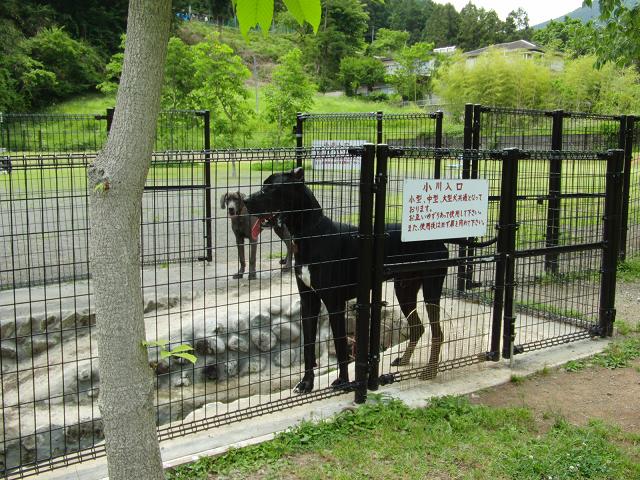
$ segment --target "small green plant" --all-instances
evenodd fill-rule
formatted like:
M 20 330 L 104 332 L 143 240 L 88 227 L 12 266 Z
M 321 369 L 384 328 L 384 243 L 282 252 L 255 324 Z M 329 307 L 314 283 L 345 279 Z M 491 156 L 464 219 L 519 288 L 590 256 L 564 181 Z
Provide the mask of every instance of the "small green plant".
M 161 359 L 165 359 L 171 357 L 181 358 L 189 361 L 194 364 L 197 362 L 197 357 L 189 352 L 195 349 L 188 344 L 181 344 L 170 350 L 166 347 L 170 342 L 166 340 L 160 340 L 156 341 L 147 341 L 143 342 L 143 346 L 148 348 L 151 347 L 157 347 L 159 350 Z
M 632 325 L 624 320 L 620 319 L 616 319 L 615 324 L 617 331 L 620 335 L 625 336 L 629 335 L 632 333 L 640 333 L 640 323 L 636 324 L 637 325 Z
M 541 371 L 540 370 L 540 374 L 543 376 L 546 376 L 550 374 L 551 372 L 550 368 L 546 365 L 545 365 Z
M 525 381 L 525 377 L 514 374 L 512 374 L 510 378 L 510 382 L 517 385 L 521 384 Z
M 632 281 L 640 279 L 640 256 L 636 257 L 630 258 L 618 264 L 617 273 L 617 278 L 623 281 Z
M 568 372 L 577 372 L 582 370 L 586 367 L 586 363 L 584 361 L 580 360 L 575 360 L 577 361 L 570 361 L 566 363 L 564 369 Z

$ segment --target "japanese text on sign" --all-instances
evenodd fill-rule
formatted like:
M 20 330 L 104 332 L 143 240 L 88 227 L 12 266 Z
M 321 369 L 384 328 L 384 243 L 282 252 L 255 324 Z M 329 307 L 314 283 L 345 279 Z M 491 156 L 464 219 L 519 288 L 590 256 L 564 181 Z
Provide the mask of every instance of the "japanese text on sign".
M 488 180 L 466 180 L 404 179 L 402 227 L 401 241 L 405 242 L 438 239 L 473 237 L 480 237 L 486 234 L 488 214 Z
M 311 153 L 313 168 L 317 170 L 354 170 L 359 171 L 361 167 L 361 160 L 360 156 L 351 156 L 348 151 L 350 147 L 357 147 L 361 146 L 366 142 L 363 140 L 313 140 Z

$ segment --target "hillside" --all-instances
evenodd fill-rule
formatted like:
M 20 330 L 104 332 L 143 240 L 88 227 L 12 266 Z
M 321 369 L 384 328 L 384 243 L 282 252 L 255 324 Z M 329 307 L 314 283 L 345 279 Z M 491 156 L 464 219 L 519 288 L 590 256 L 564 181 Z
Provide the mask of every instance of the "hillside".
M 593 0 L 593 7 L 581 7 L 574 10 L 553 20 L 558 21 L 562 21 L 566 17 L 581 20 L 584 24 L 590 20 L 596 20 L 599 15 L 599 4 L 598 0 Z M 624 0 L 624 5 L 631 6 L 637 4 L 639 0 Z M 535 29 L 543 28 L 550 22 L 546 21 L 532 27 Z

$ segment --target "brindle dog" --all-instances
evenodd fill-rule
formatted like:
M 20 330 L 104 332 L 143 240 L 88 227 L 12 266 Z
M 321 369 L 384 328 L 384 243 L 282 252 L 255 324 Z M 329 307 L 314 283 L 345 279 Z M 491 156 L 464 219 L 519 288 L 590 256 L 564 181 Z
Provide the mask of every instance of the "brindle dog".
M 233 275 L 234 279 L 242 278 L 245 272 L 246 265 L 244 240 L 249 240 L 250 245 L 249 268 L 249 279 L 256 279 L 256 265 L 257 243 L 259 235 L 264 228 L 272 228 L 285 244 L 287 252 L 285 258 L 280 260 L 283 271 L 290 271 L 292 261 L 292 247 L 291 236 L 286 226 L 280 222 L 277 217 L 273 217 L 264 222 L 258 217 L 249 214 L 245 205 L 245 195 L 239 192 L 227 192 L 220 197 L 220 207 L 227 211 L 235 237 L 238 251 L 239 269 L 237 273 Z

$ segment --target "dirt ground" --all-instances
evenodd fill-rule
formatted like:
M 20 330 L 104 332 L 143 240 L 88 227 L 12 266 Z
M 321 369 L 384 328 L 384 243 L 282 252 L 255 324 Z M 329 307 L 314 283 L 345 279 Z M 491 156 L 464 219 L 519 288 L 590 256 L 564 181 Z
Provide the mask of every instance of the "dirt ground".
M 640 434 L 640 360 L 635 360 L 630 367 L 612 370 L 601 367 L 589 367 L 577 372 L 568 372 L 562 369 L 554 369 L 545 374 L 540 373 L 524 382 L 511 383 L 469 395 L 473 403 L 494 406 L 522 406 L 532 409 L 539 423 L 551 425 L 558 415 L 577 425 L 583 425 L 591 419 L 600 419 L 610 424 L 616 425 L 630 433 Z M 640 282 L 627 282 L 617 284 L 617 318 L 631 325 L 638 325 L 640 321 Z

